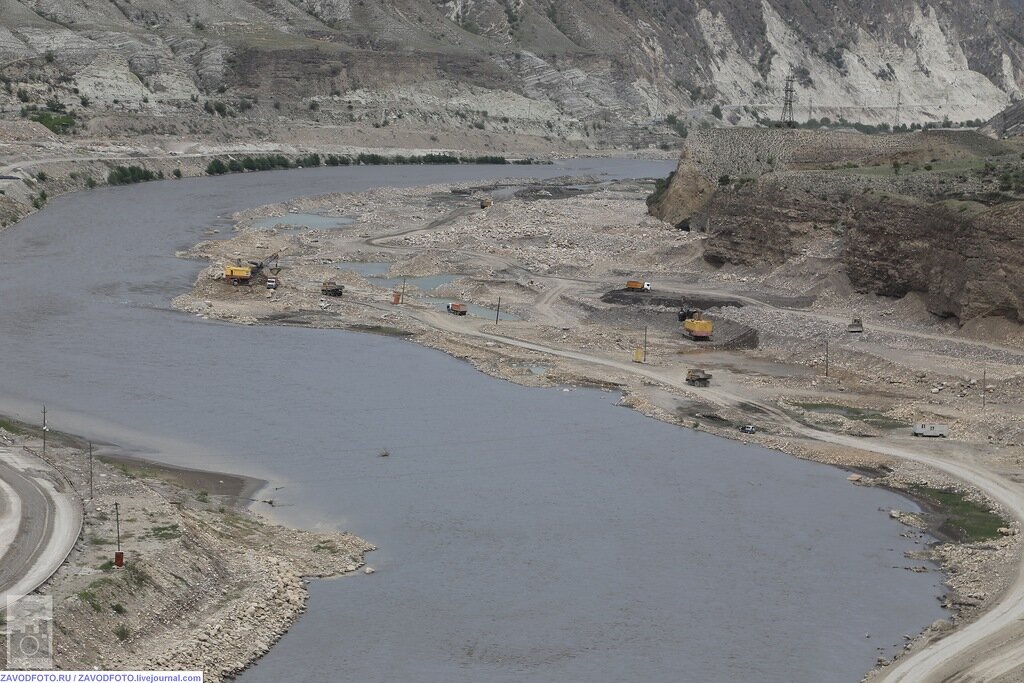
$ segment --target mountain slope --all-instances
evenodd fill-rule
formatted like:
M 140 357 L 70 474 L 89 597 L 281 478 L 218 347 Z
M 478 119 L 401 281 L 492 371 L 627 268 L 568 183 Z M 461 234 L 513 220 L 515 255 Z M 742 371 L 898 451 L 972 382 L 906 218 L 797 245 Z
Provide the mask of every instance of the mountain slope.
M 165 116 L 201 108 L 207 98 L 256 100 L 260 107 L 234 106 L 235 113 L 273 119 L 281 112 L 317 111 L 306 116 L 339 123 L 372 115 L 383 123 L 408 113 L 421 124 L 454 125 L 478 109 L 492 116 L 557 122 L 552 134 L 584 136 L 584 123 L 611 128 L 644 123 L 674 113 L 706 118 L 713 103 L 723 106 L 725 119 L 751 121 L 754 115 L 779 118 L 786 75 L 797 77 L 797 119 L 826 116 L 869 122 L 986 119 L 1003 109 L 1024 87 L 1024 16 L 1007 0 L 950 3 L 904 0 L 826 3 L 821 0 L 559 0 L 181 0 L 0 0 L 0 75 L 12 86 L 0 95 L 0 104 L 8 113 L 55 96 L 72 106 L 85 94 L 93 113 L 126 111 Z M 29 99 L 15 97 L 20 87 Z

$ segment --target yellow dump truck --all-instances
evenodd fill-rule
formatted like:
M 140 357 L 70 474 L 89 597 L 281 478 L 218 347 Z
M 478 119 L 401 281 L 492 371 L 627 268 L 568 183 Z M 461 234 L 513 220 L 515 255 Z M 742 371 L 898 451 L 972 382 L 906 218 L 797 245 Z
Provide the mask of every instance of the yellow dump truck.
M 703 369 L 688 369 L 685 382 L 691 386 L 700 387 L 709 387 L 712 377 L 712 375 Z
M 253 266 L 249 265 L 244 265 L 230 264 L 225 266 L 224 271 L 224 278 L 229 281 L 232 285 L 248 284 L 251 280 L 253 276 Z
M 695 311 L 683 323 L 683 334 L 694 341 L 709 341 L 713 335 L 714 325 L 712 321 L 705 318 L 702 312 Z

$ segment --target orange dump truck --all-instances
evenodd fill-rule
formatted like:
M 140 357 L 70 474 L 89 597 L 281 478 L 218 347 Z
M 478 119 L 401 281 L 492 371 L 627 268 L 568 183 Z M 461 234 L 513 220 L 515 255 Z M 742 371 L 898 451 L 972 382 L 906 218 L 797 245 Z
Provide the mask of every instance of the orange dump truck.
M 626 282 L 626 289 L 633 291 L 651 291 L 651 283 L 642 281 L 635 280 L 631 280 Z
M 468 314 L 468 308 L 466 304 L 453 302 L 446 305 L 447 311 L 455 315 L 464 316 Z

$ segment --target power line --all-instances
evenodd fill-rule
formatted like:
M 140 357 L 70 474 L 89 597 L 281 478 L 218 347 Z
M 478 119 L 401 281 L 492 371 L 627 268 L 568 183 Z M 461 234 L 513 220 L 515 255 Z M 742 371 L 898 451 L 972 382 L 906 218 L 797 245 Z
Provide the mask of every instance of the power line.
M 795 92 L 795 77 L 791 74 L 786 77 L 784 95 L 784 103 L 782 117 L 782 122 L 788 125 L 794 124 L 794 113 L 793 109 Z

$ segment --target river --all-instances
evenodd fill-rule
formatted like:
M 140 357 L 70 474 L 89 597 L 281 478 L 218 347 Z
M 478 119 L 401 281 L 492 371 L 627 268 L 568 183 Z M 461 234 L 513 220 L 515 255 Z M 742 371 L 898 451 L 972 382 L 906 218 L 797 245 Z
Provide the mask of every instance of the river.
M 311 194 L 516 175 L 608 173 L 609 177 L 666 176 L 672 163 L 575 160 L 555 167 L 361 167 L 249 174 L 101 189 L 63 197 L 0 235 L 0 336 L 5 357 L 0 382 L 0 411 L 36 423 L 45 402 L 50 427 L 117 444 L 126 450 L 173 464 L 249 474 L 272 482 L 275 518 L 303 526 L 348 529 L 381 547 L 367 558 L 378 572 L 314 583 L 310 611 L 267 657 L 240 678 L 246 683 L 335 680 L 444 682 L 565 681 L 857 681 L 882 651 L 890 655 L 903 639 L 944 615 L 934 597 L 943 592 L 941 575 L 905 572 L 903 551 L 919 548 L 885 512 L 890 508 L 914 509 L 912 504 L 886 491 L 852 487 L 839 470 L 664 424 L 614 405 L 618 396 L 607 392 L 528 389 L 493 379 L 448 356 L 401 340 L 338 331 L 226 325 L 172 311 L 168 301 L 189 288 L 200 265 L 172 256 L 201 240 L 209 227 L 231 228 L 227 216 L 239 209 Z

